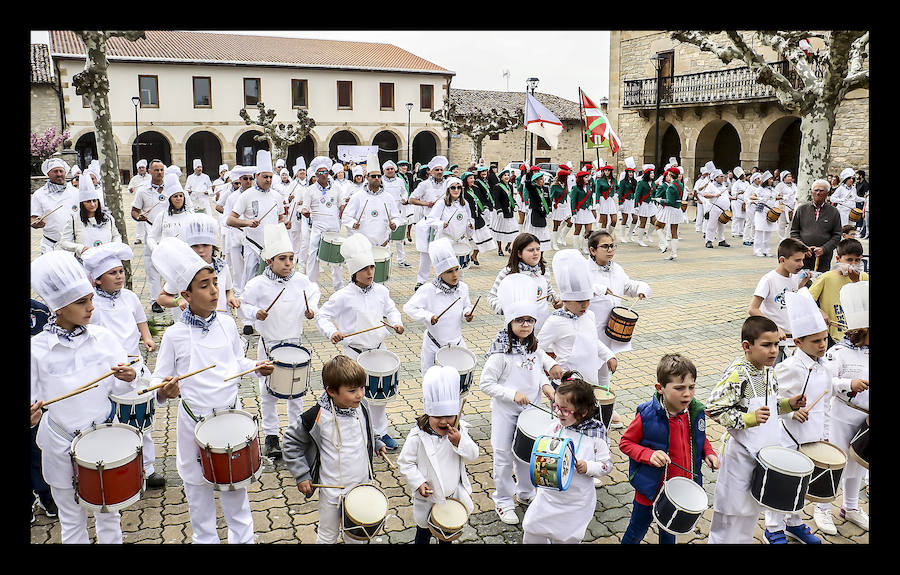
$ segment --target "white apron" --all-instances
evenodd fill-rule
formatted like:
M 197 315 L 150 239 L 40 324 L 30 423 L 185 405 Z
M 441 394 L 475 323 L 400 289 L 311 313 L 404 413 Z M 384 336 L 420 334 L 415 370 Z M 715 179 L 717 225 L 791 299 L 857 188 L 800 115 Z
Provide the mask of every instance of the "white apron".
M 365 349 L 373 349 L 378 347 L 388 335 L 386 328 L 382 328 L 355 335 L 342 341 L 343 344 Z M 373 327 L 377 325 L 382 325 L 382 321 L 383 315 L 379 312 L 374 312 L 358 310 L 356 314 L 356 321 L 353 331 L 358 331 Z
M 97 228 L 93 223 L 94 219 L 90 217 L 88 225 L 83 226 L 81 234 L 80 243 L 87 247 L 95 247 L 111 241 L 111 231 L 108 226 L 113 222 L 109 220 Z
M 826 418 L 826 407 L 831 398 L 826 396 L 817 403 L 809 414 L 808 420 L 802 423 L 795 420 L 790 416 L 780 418 L 786 432 L 782 432 L 781 445 L 793 449 L 797 449 L 797 443 L 801 444 L 823 440 L 826 436 L 825 422 Z M 826 367 L 818 363 L 809 378 L 805 393 L 808 405 L 815 401 L 822 393 L 830 388 L 830 375 Z
M 567 367 L 579 371 L 588 383 L 596 384 L 600 382 L 598 373 L 605 364 L 601 362 L 597 352 L 597 339 L 595 334 L 586 333 L 576 329 L 574 345 L 569 357 Z

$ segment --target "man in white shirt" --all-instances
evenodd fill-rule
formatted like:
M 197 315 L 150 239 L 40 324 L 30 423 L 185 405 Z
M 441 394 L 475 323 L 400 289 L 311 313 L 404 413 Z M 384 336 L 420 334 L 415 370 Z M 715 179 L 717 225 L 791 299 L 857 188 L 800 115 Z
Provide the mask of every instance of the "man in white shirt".
M 136 165 L 137 173 L 129 180 L 128 189 L 129 193 L 135 194 L 138 189 L 149 185 L 150 180 L 150 176 L 147 172 L 147 159 L 140 159 Z M 141 239 L 146 233 L 145 228 L 146 224 L 140 220 L 136 225 L 136 232 L 137 238 L 134 244 L 141 244 Z
M 315 175 L 316 179 L 313 184 L 307 187 L 302 209 L 303 220 L 297 224 L 306 226 L 309 221 L 310 228 L 309 253 L 305 265 L 306 274 L 311 282 L 318 282 L 320 262 L 318 256 L 319 245 L 323 234 L 330 232 L 339 232 L 341 224 L 339 216 L 339 188 L 329 181 L 329 170 L 331 163 L 327 157 L 319 156 L 311 161 L 310 169 Z M 330 264 L 332 271 L 333 288 L 337 291 L 343 287 L 343 264 Z
M 433 206 L 445 193 L 443 182 L 444 168 L 450 163 L 444 156 L 436 156 L 429 161 L 428 166 L 430 177 L 420 182 L 409 198 L 409 203 L 416 206 L 413 220 L 417 222 L 426 219 L 428 213 Z M 428 250 L 427 236 L 424 240 L 418 234 L 427 233 L 427 229 L 420 226 L 417 229 L 416 247 L 420 257 L 420 263 L 417 275 L 416 289 L 427 281 L 431 266 Z
M 710 171 L 710 167 L 711 162 L 709 162 L 700 169 L 700 176 L 694 185 L 693 189 L 697 197 L 697 209 L 695 221 L 695 231 L 705 233 L 706 229 L 706 225 L 704 221 L 704 214 L 706 207 L 705 198 L 701 195 L 710 182 L 708 175 Z
M 709 216 L 705 235 L 707 248 L 714 248 L 714 242 L 718 241 L 718 246 L 725 247 L 731 247 L 724 239 L 724 225 L 718 219 L 721 214 L 730 208 L 729 192 L 725 183 L 725 175 L 720 169 L 715 169 L 709 174 L 711 181 L 700 194 L 708 203 L 708 210 Z
M 386 192 L 390 194 L 394 199 L 402 218 L 403 214 L 402 211 L 408 203 L 408 192 L 404 177 L 397 175 L 397 166 L 393 161 L 389 160 L 382 165 L 383 174 L 382 184 Z M 406 261 L 404 239 L 392 240 L 392 251 L 396 251 L 398 255 L 398 265 L 401 267 L 411 267 Z
M 382 174 L 376 157 L 372 155 L 367 162 L 369 169 L 366 175 L 367 183 L 364 190 L 352 196 L 343 213 L 341 223 L 349 230 L 360 233 L 367 237 L 373 246 L 386 246 L 388 242 L 390 233 L 396 229 L 400 217 L 396 202 L 392 196 L 386 192 L 381 183 Z
M 299 155 L 293 169 L 293 181 L 289 187 L 287 196 L 288 210 L 288 217 L 293 211 L 292 224 L 288 229 L 295 255 L 295 262 L 306 262 L 309 245 L 309 231 L 308 221 L 302 221 L 301 210 L 305 196 L 305 191 L 308 184 L 306 164 L 304 157 Z
M 149 162 L 148 170 L 151 178 L 149 185 L 136 189 L 135 197 L 131 209 L 131 217 L 138 222 L 147 222 L 142 240 L 145 244 L 150 233 L 152 224 L 159 214 L 167 209 L 168 203 L 163 192 L 166 166 L 161 160 L 155 159 Z M 152 261 L 152 250 L 147 246 L 144 251 L 144 260 L 148 294 L 150 294 L 151 308 L 154 313 L 163 313 L 163 308 L 154 300 L 162 288 L 160 275 Z
M 195 212 L 210 213 L 209 202 L 208 200 L 212 186 L 210 179 L 202 170 L 202 163 L 200 159 L 193 159 L 193 173 L 186 178 L 185 190 L 191 197 Z
M 74 215 L 78 214 L 79 196 L 78 189 L 67 186 L 65 177 L 70 168 L 64 161 L 58 158 L 51 158 L 44 161 L 41 168 L 44 174 L 48 179 L 44 186 L 35 191 L 31 199 L 31 212 L 30 225 L 35 229 L 42 229 L 43 235 L 41 242 L 41 254 L 53 250 L 56 243 L 60 240 L 67 221 Z

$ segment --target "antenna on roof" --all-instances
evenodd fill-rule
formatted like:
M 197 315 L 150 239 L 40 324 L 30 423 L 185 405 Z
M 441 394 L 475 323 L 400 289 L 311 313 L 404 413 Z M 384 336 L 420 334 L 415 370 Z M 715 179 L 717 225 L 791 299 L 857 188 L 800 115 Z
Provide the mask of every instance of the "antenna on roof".
M 502 71 L 502 76 L 507 79 L 506 80 L 507 84 L 507 88 L 506 90 L 508 93 L 509 89 L 509 84 L 510 72 L 507 68 Z

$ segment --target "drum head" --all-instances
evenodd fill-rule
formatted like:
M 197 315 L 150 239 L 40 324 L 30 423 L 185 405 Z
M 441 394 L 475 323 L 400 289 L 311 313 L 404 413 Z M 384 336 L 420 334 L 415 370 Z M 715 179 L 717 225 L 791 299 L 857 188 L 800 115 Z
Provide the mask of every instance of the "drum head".
M 676 477 L 667 480 L 664 487 L 667 498 L 675 505 L 691 513 L 701 513 L 707 509 L 709 505 L 708 496 L 706 492 L 700 485 L 689 479 L 682 477 Z
M 116 395 L 110 394 L 110 399 L 115 403 L 134 405 L 137 404 L 151 402 L 155 394 L 151 393 L 139 394 L 137 389 L 134 389 L 122 394 Z
M 533 407 L 528 407 L 519 414 L 517 421 L 517 427 L 523 431 L 527 435 L 532 438 L 537 438 L 548 425 L 553 421 L 558 421 L 558 418 L 540 409 Z
M 339 232 L 327 232 L 322 235 L 323 240 L 329 243 L 340 245 L 346 239 L 343 235 L 342 237 Z
M 269 354 L 272 361 L 293 366 L 309 363 L 310 359 L 310 353 L 305 349 L 299 346 L 291 344 L 286 344 L 281 346 L 271 349 Z
M 399 356 L 387 350 L 377 349 L 366 351 L 358 356 L 357 361 L 363 368 L 368 375 L 389 375 L 399 370 L 400 364 Z
M 435 355 L 435 363 L 441 366 L 449 366 L 455 368 L 462 374 L 468 373 L 473 370 L 476 364 L 476 357 L 473 352 L 465 348 L 457 346 L 443 347 L 438 350 Z
M 105 424 L 89 430 L 73 440 L 72 451 L 79 462 L 87 464 L 86 467 L 95 468 L 97 462 L 102 461 L 105 467 L 115 467 L 132 460 L 138 450 L 142 445 L 142 436 L 133 428 L 123 424 Z
M 837 446 L 823 441 L 819 441 L 800 445 L 799 451 L 811 459 L 817 467 L 829 469 L 835 469 L 842 468 L 846 465 L 847 459 L 845 453 Z
M 257 433 L 257 425 L 249 413 L 234 410 L 215 414 L 208 417 L 197 424 L 195 428 L 195 436 L 200 445 L 208 445 L 213 448 L 224 449 L 230 445 L 232 448 L 246 442 L 248 437 L 254 437 Z
M 380 246 L 373 246 L 371 248 L 374 261 L 379 262 L 386 261 L 390 259 L 390 253 L 388 249 L 384 247 Z
M 443 503 L 434 504 L 431 511 L 433 521 L 443 528 L 452 531 L 460 530 L 466 523 L 468 519 L 468 511 L 462 503 L 454 499 L 450 498 Z
M 607 405 L 615 402 L 615 394 L 607 389 L 599 387 L 594 387 L 594 392 L 597 399 L 599 405 Z
M 758 454 L 758 459 L 767 467 L 788 475 L 799 476 L 803 476 L 811 474 L 815 468 L 813 462 L 809 457 L 798 451 L 778 446 L 768 446 L 761 449 Z
M 472 247 L 464 243 L 458 242 L 453 244 L 454 251 L 457 256 L 461 256 L 470 255 L 473 251 Z
M 350 489 L 344 497 L 344 508 L 347 515 L 357 523 L 363 525 L 371 525 L 377 523 L 386 517 L 387 511 L 387 499 L 384 493 L 375 485 L 363 484 Z
M 637 320 L 639 316 L 637 313 L 624 307 L 617 306 L 611 311 L 623 319 L 628 320 Z

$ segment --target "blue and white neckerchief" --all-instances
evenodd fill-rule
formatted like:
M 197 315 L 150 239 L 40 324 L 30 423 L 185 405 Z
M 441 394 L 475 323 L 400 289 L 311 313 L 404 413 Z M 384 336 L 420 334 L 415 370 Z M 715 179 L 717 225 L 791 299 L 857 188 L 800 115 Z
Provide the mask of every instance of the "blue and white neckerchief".
M 585 419 L 580 422 L 568 427 L 568 429 L 589 437 L 602 437 L 605 441 L 606 433 L 605 427 L 600 419 L 600 413 L 598 409 L 593 416 L 586 417 Z
M 600 264 L 595 261 L 594 262 L 594 263 L 599 269 L 600 270 L 604 272 L 611 272 L 612 262 L 607 263 L 609 264 L 604 265 Z
M 357 418 L 356 410 L 353 408 L 342 408 L 337 406 L 333 406 L 331 399 L 327 392 L 324 390 L 317 400 L 317 404 L 322 408 L 329 412 L 334 413 L 338 415 Z
M 845 347 L 851 350 L 863 350 L 867 351 L 869 346 L 866 345 L 860 346 L 853 344 L 849 337 L 845 336 L 844 338 L 835 345 L 835 347 L 840 346 Z
M 217 274 L 221 272 L 224 268 L 226 264 L 225 260 L 217 257 L 213 257 L 211 262 L 214 269 Z
M 441 278 L 437 277 L 432 281 L 432 285 L 436 288 L 442 292 L 446 294 L 451 294 L 455 292 L 459 286 L 459 282 L 455 285 L 451 285 L 446 282 Z
M 258 191 L 262 193 L 267 193 L 271 190 L 271 186 L 270 188 L 265 190 L 261 189 L 257 183 L 254 183 L 253 187 Z
M 97 286 L 94 291 L 100 296 L 113 302 L 121 295 L 121 289 L 113 292 L 108 292 Z
M 364 294 L 368 294 L 374 287 L 374 282 L 364 287 L 360 286 L 355 282 L 353 282 L 353 286 L 354 285 Z
M 81 325 L 75 326 L 73 330 L 69 331 L 61 327 L 56 324 L 57 316 L 53 314 L 43 328 L 44 331 L 47 331 L 58 336 L 58 337 L 67 341 L 71 341 L 76 337 L 83 334 L 87 331 L 86 327 Z
M 524 263 L 520 261 L 518 264 L 519 272 L 528 273 L 532 274 L 535 276 L 539 276 L 543 275 L 539 266 L 540 265 L 531 266 Z
M 512 350 L 510 353 L 510 340 L 506 328 L 505 328 L 498 331 L 496 338 L 492 343 L 488 351 L 485 355 L 486 358 L 495 353 L 500 353 L 505 354 L 507 353 L 520 354 L 526 357 L 529 353 L 525 345 L 516 337 L 512 342 Z
M 57 184 L 49 180 L 48 180 L 46 184 L 46 189 L 51 193 L 58 193 L 63 191 L 67 188 L 67 184 Z
M 264 269 L 264 276 L 269 279 L 278 283 L 285 283 L 289 282 L 294 275 L 294 270 L 292 269 L 289 275 L 285 277 L 278 276 L 269 266 Z
M 577 319 L 581 317 L 569 311 L 564 308 L 559 308 L 561 309 L 555 310 L 551 315 L 556 316 L 563 317 L 569 319 Z
M 212 312 L 208 319 L 204 319 L 196 315 L 191 310 L 189 305 L 181 315 L 180 321 L 192 327 L 200 327 L 204 334 L 208 332 L 216 317 L 216 311 Z

